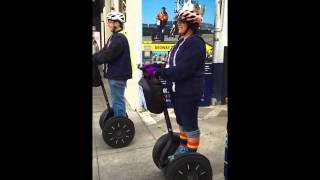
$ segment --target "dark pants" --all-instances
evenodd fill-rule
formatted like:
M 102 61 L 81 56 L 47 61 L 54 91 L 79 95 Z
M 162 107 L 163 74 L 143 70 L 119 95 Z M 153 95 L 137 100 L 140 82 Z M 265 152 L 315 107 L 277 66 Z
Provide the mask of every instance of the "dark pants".
M 184 95 L 179 94 L 170 92 L 172 93 L 170 93 L 173 105 L 174 111 L 176 115 L 176 119 L 178 124 L 182 127 L 184 131 L 193 131 L 198 130 L 198 115 L 199 103 L 201 99 L 202 94 Z
M 157 35 L 160 39 L 162 32 L 163 28 L 164 30 L 165 25 L 161 25 L 159 26 L 158 27 L 157 31 Z

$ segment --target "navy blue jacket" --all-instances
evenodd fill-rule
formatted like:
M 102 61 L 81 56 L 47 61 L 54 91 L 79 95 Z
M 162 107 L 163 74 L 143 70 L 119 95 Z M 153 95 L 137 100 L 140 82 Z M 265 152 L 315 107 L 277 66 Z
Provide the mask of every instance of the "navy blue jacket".
M 132 69 L 131 64 L 130 53 L 129 44 L 127 39 L 123 34 L 119 33 L 113 33 L 113 34 L 109 39 L 106 46 L 99 52 L 93 55 L 93 59 L 94 63 L 99 64 L 104 64 L 105 66 L 104 73 L 104 77 L 108 79 L 117 80 L 127 80 L 132 78 Z M 110 43 L 109 47 L 108 43 Z
M 203 93 L 204 77 L 203 78 L 205 60 L 206 56 L 205 42 L 200 36 L 196 35 L 192 35 L 186 39 L 181 38 L 173 48 L 170 55 L 169 64 L 169 68 L 162 68 L 156 71 L 156 76 L 159 76 L 166 80 L 167 80 L 168 87 L 170 92 L 174 91 L 176 93 L 188 95 Z M 174 63 L 174 57 L 176 51 L 176 57 Z

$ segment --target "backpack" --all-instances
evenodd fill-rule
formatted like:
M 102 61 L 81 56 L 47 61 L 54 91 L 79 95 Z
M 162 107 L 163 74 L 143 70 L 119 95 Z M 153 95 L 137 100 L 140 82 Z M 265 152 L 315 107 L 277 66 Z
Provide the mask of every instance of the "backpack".
M 151 113 L 159 114 L 163 112 L 164 110 L 164 102 L 165 104 L 164 97 L 162 92 L 163 90 L 162 85 L 160 81 L 154 77 L 147 77 L 145 76 L 141 78 L 138 84 L 142 87 L 144 95 L 147 108 Z

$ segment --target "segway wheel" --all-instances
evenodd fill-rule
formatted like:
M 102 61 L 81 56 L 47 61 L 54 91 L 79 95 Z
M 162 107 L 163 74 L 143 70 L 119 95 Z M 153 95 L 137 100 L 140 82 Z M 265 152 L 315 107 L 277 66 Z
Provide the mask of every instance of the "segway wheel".
M 133 122 L 129 119 L 125 117 L 112 117 L 107 120 L 102 132 L 103 139 L 107 145 L 108 145 L 114 148 L 119 148 L 124 147 L 130 144 L 130 143 L 133 139 L 135 134 L 135 128 Z
M 114 112 L 111 110 L 110 112 L 108 109 L 106 110 L 101 114 L 99 122 L 99 124 L 102 131 L 104 126 L 105 125 L 107 120 L 112 117 L 114 116 Z M 126 116 L 128 119 L 128 115 L 126 112 Z
M 168 165 L 166 169 L 165 175 L 165 179 L 168 180 L 212 180 L 212 168 L 208 159 L 204 156 L 198 153 L 186 153 L 188 154 L 183 154 L 177 157 L 171 162 Z
M 106 109 L 101 115 L 99 120 L 99 124 L 102 131 L 106 121 L 110 118 L 114 116 L 114 114 L 112 110 L 110 110 Z
M 159 138 L 154 146 L 152 154 L 153 158 L 153 160 L 156 166 L 160 169 L 162 169 L 163 168 L 160 163 L 160 156 L 162 151 L 170 137 L 169 134 L 164 134 Z M 174 133 L 174 136 L 173 143 L 165 157 L 167 157 L 175 152 L 179 145 L 179 139 L 180 141 L 179 135 L 178 133 Z

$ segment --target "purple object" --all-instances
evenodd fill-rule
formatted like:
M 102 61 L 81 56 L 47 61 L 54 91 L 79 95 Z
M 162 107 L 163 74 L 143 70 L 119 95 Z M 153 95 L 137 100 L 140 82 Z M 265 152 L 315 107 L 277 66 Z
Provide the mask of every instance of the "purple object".
M 144 69 L 146 73 L 150 76 L 154 75 L 154 74 L 156 71 L 157 70 L 160 68 L 155 65 L 151 64 L 148 64 L 144 66 Z

